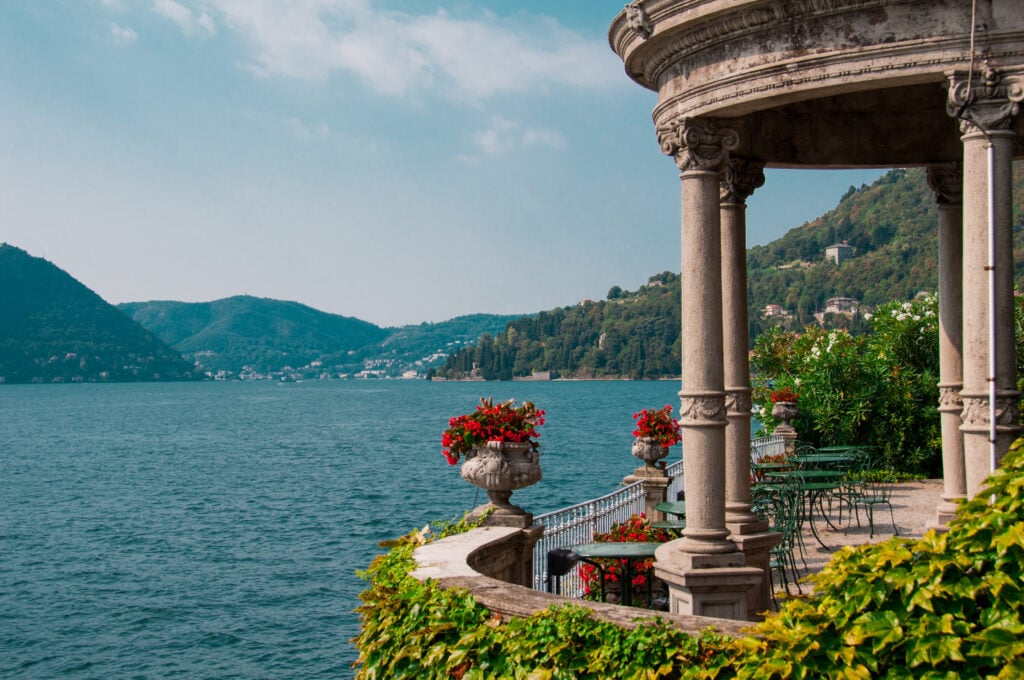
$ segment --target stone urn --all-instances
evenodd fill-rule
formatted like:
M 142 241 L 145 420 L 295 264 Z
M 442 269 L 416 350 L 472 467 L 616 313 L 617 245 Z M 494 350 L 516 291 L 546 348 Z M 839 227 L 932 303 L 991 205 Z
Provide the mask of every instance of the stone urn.
M 475 448 L 466 455 L 461 470 L 461 476 L 470 483 L 486 490 L 490 503 L 474 510 L 473 515 L 481 514 L 485 510 L 493 508 L 493 515 L 528 515 L 523 509 L 510 503 L 510 496 L 514 490 L 531 486 L 542 479 L 539 456 L 530 443 L 495 442 L 491 441 L 484 446 Z
M 775 428 L 774 432 L 780 434 L 788 432 L 796 432 L 790 421 L 796 418 L 799 413 L 799 409 L 796 402 L 775 402 L 772 408 L 772 415 L 781 421 L 779 425 Z
M 663 445 L 654 438 L 650 437 L 639 437 L 634 439 L 632 447 L 632 454 L 637 458 L 644 461 L 647 468 L 654 469 L 656 462 L 665 458 L 669 455 L 669 447 Z

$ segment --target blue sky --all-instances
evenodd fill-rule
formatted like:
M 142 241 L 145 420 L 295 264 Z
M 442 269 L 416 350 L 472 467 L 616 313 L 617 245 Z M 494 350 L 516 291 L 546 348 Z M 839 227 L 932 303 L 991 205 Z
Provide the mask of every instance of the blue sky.
M 604 297 L 612 284 L 633 290 L 658 271 L 679 270 L 679 190 L 676 166 L 659 151 L 650 117 L 656 96 L 630 81 L 607 44 L 606 31 L 623 0 L 564 2 L 305 0 L 12 0 L 0 4 L 0 240 L 51 260 L 112 303 L 153 299 L 205 301 L 242 293 L 289 300 L 388 326 L 440 320 L 468 313 L 527 313 Z M 872 181 L 881 171 L 768 171 L 768 181 L 748 202 L 748 243 L 763 244 L 834 206 L 847 187 Z

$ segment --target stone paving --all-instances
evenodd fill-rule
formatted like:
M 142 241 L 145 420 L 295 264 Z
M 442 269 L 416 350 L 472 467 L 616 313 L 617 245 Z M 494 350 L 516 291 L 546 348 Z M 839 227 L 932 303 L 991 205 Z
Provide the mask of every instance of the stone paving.
M 836 524 L 838 531 L 833 529 L 819 517 L 815 524 L 819 536 L 828 548 L 823 548 L 815 539 L 809 527 L 805 524 L 803 534 L 807 567 L 805 570 L 798 554 L 797 561 L 801 577 L 820 571 L 836 551 L 843 546 L 882 542 L 893 536 L 893 528 L 888 507 L 881 506 L 875 509 L 875 533 L 873 538 L 869 538 L 869 529 L 866 515 L 863 508 L 860 513 L 860 526 L 845 514 L 842 524 Z M 893 513 L 899 537 L 920 538 L 935 522 L 937 505 L 940 501 L 943 485 L 942 480 L 923 480 L 900 483 L 895 487 L 892 498 Z M 812 590 L 808 584 L 801 584 L 805 594 Z M 776 590 L 782 589 L 776 583 Z M 797 593 L 791 586 L 791 593 Z

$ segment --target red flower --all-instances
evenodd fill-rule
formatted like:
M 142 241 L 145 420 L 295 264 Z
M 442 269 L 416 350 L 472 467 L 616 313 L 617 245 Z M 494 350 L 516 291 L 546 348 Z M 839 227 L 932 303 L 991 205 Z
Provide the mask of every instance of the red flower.
M 673 409 L 671 405 L 666 405 L 659 410 L 645 409 L 632 415 L 636 422 L 636 428 L 632 433 L 634 437 L 648 437 L 654 439 L 664 447 L 671 446 L 681 441 L 680 425 L 677 419 L 671 417 Z
M 544 411 L 536 408 L 533 403 L 527 401 L 516 407 L 514 400 L 495 405 L 492 399 L 483 399 L 473 413 L 453 417 L 449 421 L 449 427 L 442 434 L 441 443 L 444 448 L 442 452 L 450 464 L 454 465 L 458 463 L 460 456 L 489 441 L 520 443 L 530 443 L 535 451 L 540 445 L 532 439 L 539 437 L 536 428 L 544 424 Z
M 799 395 L 788 386 L 777 390 L 772 391 L 770 395 L 770 399 L 773 404 L 782 402 L 787 403 L 792 403 L 797 401 Z

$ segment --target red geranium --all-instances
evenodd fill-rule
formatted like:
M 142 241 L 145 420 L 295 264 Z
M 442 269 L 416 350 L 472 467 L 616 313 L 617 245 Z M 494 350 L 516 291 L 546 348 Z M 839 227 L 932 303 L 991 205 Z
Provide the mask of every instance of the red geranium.
M 787 386 L 771 392 L 770 399 L 773 404 L 782 402 L 783 403 L 795 403 L 797 400 L 799 395 Z
M 680 425 L 677 419 L 671 417 L 673 409 L 671 405 L 665 405 L 661 410 L 645 409 L 632 415 L 636 422 L 636 428 L 633 432 L 634 437 L 648 437 L 656 440 L 663 447 L 671 446 L 681 441 Z
M 613 524 L 611 531 L 607 533 L 594 533 L 593 542 L 666 542 L 672 539 L 666 530 L 653 528 L 643 513 L 633 515 L 625 522 Z M 632 569 L 633 602 L 639 602 L 643 600 L 647 579 L 653 577 L 653 560 L 649 559 L 635 562 Z M 600 571 L 592 565 L 584 563 L 578 568 L 583 584 L 584 596 L 588 599 L 597 599 L 600 588 Z M 598 560 L 604 569 L 605 586 L 619 582 L 625 570 L 625 560 L 608 558 Z
M 544 424 L 544 411 L 537 409 L 533 403 L 528 401 L 516 406 L 514 399 L 495 405 L 492 399 L 482 398 L 480 404 L 473 413 L 453 417 L 449 421 L 449 426 L 442 434 L 443 454 L 451 465 L 457 464 L 461 455 L 490 441 L 520 443 L 529 443 L 535 451 L 540 445 L 532 439 L 540 436 L 535 429 Z

